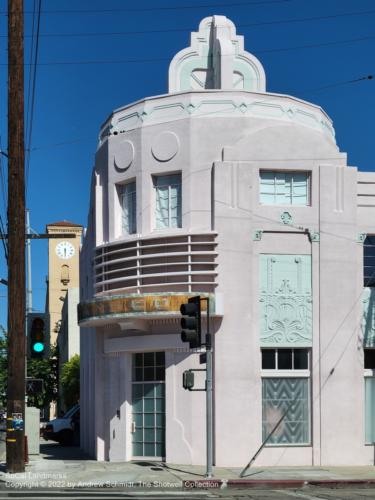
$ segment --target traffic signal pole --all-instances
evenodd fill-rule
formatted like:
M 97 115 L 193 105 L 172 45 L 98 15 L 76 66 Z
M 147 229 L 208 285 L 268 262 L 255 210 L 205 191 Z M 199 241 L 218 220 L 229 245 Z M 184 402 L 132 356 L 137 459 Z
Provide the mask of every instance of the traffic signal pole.
M 25 378 L 25 235 L 25 194 L 24 171 L 24 74 L 23 41 L 23 0 L 8 0 L 8 249 L 9 253 L 8 266 L 8 363 L 6 459 L 7 472 L 12 473 L 25 472 L 24 453 Z
M 209 304 L 209 298 L 204 298 L 200 300 L 206 300 L 207 304 L 207 312 L 206 319 L 207 317 L 206 350 L 206 446 L 207 450 L 206 473 L 207 478 L 213 478 L 213 362 L 212 339 L 210 329 Z
M 189 342 L 190 349 L 200 348 L 203 344 L 206 348 L 205 357 L 206 369 L 191 369 L 184 372 L 183 377 L 183 387 L 191 391 L 206 391 L 206 452 L 207 456 L 206 463 L 206 478 L 213 478 L 213 355 L 212 338 L 210 330 L 210 312 L 209 297 L 204 297 L 196 296 L 189 298 L 188 303 L 181 304 L 180 311 L 182 315 L 181 324 L 182 330 L 180 339 L 184 342 Z M 194 371 L 206 371 L 205 389 L 194 389 Z M 201 301 L 206 301 L 206 330 L 205 343 L 202 344 L 201 333 L 202 335 L 201 320 Z

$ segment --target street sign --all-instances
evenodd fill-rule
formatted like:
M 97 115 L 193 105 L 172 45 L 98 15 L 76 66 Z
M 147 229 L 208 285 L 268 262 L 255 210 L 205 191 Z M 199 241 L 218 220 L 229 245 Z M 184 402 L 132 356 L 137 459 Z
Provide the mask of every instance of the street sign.
M 42 393 L 44 389 L 44 383 L 43 379 L 31 378 L 27 378 L 26 381 L 26 394 L 29 396 L 34 396 L 38 395 Z

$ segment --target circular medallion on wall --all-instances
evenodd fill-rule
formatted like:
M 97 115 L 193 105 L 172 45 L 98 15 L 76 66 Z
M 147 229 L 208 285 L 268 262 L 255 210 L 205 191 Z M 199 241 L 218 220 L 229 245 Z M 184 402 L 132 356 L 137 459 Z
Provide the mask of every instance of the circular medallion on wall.
M 117 170 L 123 172 L 129 168 L 134 160 L 135 152 L 132 142 L 127 140 L 119 143 L 114 147 L 114 165 Z
M 178 136 L 174 133 L 169 131 L 165 131 L 158 134 L 153 140 L 151 150 L 154 157 L 156 159 L 159 161 L 164 162 L 171 160 L 175 156 L 179 150 L 179 145 L 180 147 Z

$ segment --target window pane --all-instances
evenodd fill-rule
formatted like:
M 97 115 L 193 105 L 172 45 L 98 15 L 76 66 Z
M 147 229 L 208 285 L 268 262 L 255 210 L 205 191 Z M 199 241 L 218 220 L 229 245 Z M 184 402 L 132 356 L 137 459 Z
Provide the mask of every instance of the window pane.
M 278 352 L 278 366 L 277 364 L 278 369 L 291 369 L 293 368 L 292 363 L 292 349 L 279 349 Z
M 135 432 L 133 434 L 133 442 L 139 442 L 143 441 L 143 428 L 141 427 L 136 427 Z
M 164 443 L 165 437 L 165 430 L 163 429 L 156 429 L 155 435 L 156 437 L 156 441 L 160 443 Z
M 143 365 L 143 355 L 142 353 L 138 353 L 134 355 L 134 363 L 136 367 L 142 367 Z
M 143 396 L 143 384 L 134 384 L 133 387 L 133 393 L 132 391 L 133 396 L 133 400 L 137 399 L 141 399 Z
M 260 173 L 260 203 L 264 204 L 287 205 L 307 205 L 309 201 L 309 172 L 290 172 L 268 171 L 264 171 Z
M 262 350 L 262 369 L 274 369 L 276 368 L 275 355 L 275 350 L 273 349 L 269 349 L 265 350 Z
M 165 352 L 156 352 L 155 355 L 156 360 L 156 365 L 159 366 L 164 366 L 165 364 Z
M 308 205 L 308 173 L 294 173 L 293 175 L 292 198 L 292 204 L 297 205 Z
M 135 424 L 135 427 L 138 428 L 143 426 L 143 414 L 141 413 L 134 413 L 134 407 L 133 409 L 133 413 L 132 417 Z
M 147 381 L 153 381 L 154 379 L 154 368 L 145 368 L 144 371 L 144 380 Z
M 153 413 L 154 411 L 154 400 L 152 399 L 145 399 L 144 402 L 144 412 L 147 413 Z
M 364 242 L 364 287 L 375 287 L 375 237 L 371 235 L 367 236 Z
M 157 228 L 174 227 L 181 227 L 181 175 L 179 174 L 159 176 L 154 177 L 154 184 L 156 192 L 156 213 L 155 215 Z
M 133 442 L 133 455 L 136 456 L 143 456 L 143 444 L 141 443 L 137 443 Z
M 157 414 L 156 415 L 156 426 L 159 427 L 165 427 L 165 414 L 159 413 Z
M 365 443 L 375 443 L 375 377 L 365 377 Z
M 154 396 L 154 384 L 145 384 L 143 385 L 144 389 L 144 397 L 147 398 L 153 398 Z
M 147 428 L 154 427 L 155 425 L 155 417 L 154 413 L 150 414 L 146 413 L 144 415 L 144 427 L 149 427 Z
M 122 222 L 123 232 L 128 234 L 132 234 L 136 232 L 136 182 L 132 182 L 121 186 L 121 195 L 122 217 Z
M 263 441 L 267 438 L 281 418 L 282 420 L 267 443 L 271 444 L 308 444 L 310 441 L 310 420 L 309 397 L 309 379 L 305 378 L 266 378 L 262 379 Z
M 132 409 L 134 413 L 141 413 L 143 410 L 143 399 L 135 399 L 133 400 Z
M 143 381 L 143 369 L 141 368 L 135 368 L 134 371 L 134 375 L 133 380 L 136 381 Z
M 158 456 L 163 457 L 165 454 L 164 448 L 164 444 L 162 443 L 157 443 L 155 446 L 155 456 Z
M 154 366 L 155 363 L 154 358 L 154 353 L 152 352 L 148 353 L 144 353 L 144 365 L 147 366 Z
M 160 187 L 156 189 L 156 227 L 159 228 L 169 227 L 169 192 L 168 187 Z
M 152 444 L 145 443 L 144 448 L 144 456 L 156 456 L 155 451 L 155 446 L 152 442 Z
M 155 433 L 154 428 L 147 429 L 147 427 L 144 431 L 144 440 L 147 442 L 154 442 L 155 440 Z
M 304 349 L 295 349 L 294 352 L 294 369 L 308 369 L 308 350 Z
M 375 369 L 375 349 L 365 349 L 364 352 L 364 368 L 367 369 Z

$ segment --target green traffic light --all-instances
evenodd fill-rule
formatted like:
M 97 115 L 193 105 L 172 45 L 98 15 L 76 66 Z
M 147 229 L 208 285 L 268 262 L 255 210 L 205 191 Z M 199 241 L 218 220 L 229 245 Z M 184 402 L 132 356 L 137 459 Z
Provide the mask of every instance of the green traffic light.
M 40 353 L 44 351 L 44 344 L 40 342 L 36 342 L 32 347 L 33 351 L 38 352 L 36 353 Z

